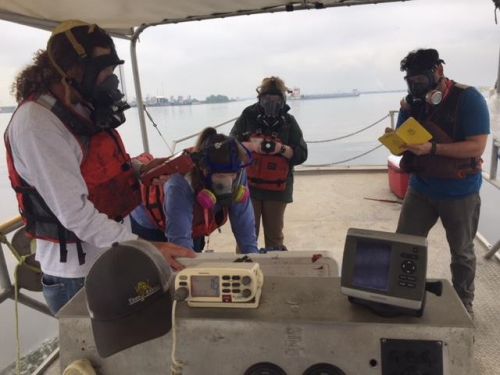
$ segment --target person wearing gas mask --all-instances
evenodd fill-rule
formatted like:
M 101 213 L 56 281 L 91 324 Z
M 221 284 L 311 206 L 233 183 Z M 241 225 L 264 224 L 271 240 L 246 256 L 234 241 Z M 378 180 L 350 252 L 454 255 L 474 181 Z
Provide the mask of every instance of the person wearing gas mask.
M 45 49 L 35 55 L 33 64 L 21 71 L 14 82 L 13 89 L 19 104 L 5 132 L 8 172 L 28 234 L 36 240 L 36 258 L 39 262 L 43 273 L 43 293 L 50 309 L 55 314 L 83 285 L 85 276 L 102 251 L 116 242 L 137 239 L 131 230 L 128 215 L 140 202 L 140 192 L 135 170 L 116 129 L 125 121 L 123 111 L 129 107 L 118 88 L 118 78 L 113 73 L 114 68 L 124 62 L 118 58 L 111 38 L 102 28 L 79 21 L 66 21 L 55 27 Z M 182 268 L 174 257 L 191 255 L 190 250 L 166 243 L 155 243 L 167 261 L 175 268 Z
M 405 80 L 408 86 L 408 96 L 402 100 L 398 120 L 398 126 L 411 116 L 418 120 L 432 135 L 431 141 L 420 145 L 408 145 L 400 164 L 401 168 L 411 174 L 409 190 L 405 196 L 396 232 L 416 235 L 425 236 L 440 218 L 445 230 L 451 254 L 451 271 L 453 285 L 468 312 L 473 313 L 474 285 L 476 262 L 473 241 L 477 230 L 480 208 L 480 200 L 479 191 L 482 183 L 481 166 L 481 156 L 484 150 L 490 130 L 488 109 L 484 97 L 474 88 L 457 83 L 444 76 L 443 61 L 435 49 L 421 49 L 410 52 L 401 62 L 401 71 L 406 72 Z
M 205 248 L 205 237 L 220 227 L 229 219 L 238 248 L 244 253 L 253 253 L 258 252 L 255 230 L 255 222 L 253 210 L 250 202 L 245 167 L 251 162 L 251 154 L 235 138 L 220 134 L 213 128 L 206 128 L 200 135 L 195 146 L 184 151 L 182 155 L 168 161 L 174 170 L 180 171 L 172 175 L 163 183 L 154 183 L 148 186 L 143 186 L 143 204 L 132 212 L 132 225 L 134 232 L 147 239 L 162 239 L 187 248 L 200 252 Z M 190 158 L 186 168 L 185 158 Z
M 244 109 L 231 131 L 232 135 L 242 142 L 245 147 L 252 151 L 254 161 L 247 169 L 251 195 L 256 221 L 256 232 L 258 236 L 261 218 L 263 224 L 265 248 L 269 250 L 285 250 L 283 229 L 285 208 L 293 199 L 293 167 L 302 163 L 307 159 L 308 154 L 307 145 L 304 140 L 302 132 L 295 118 L 287 112 L 291 109 L 286 103 L 286 94 L 288 90 L 280 77 L 269 77 L 263 79 L 261 85 L 257 88 L 258 102 Z

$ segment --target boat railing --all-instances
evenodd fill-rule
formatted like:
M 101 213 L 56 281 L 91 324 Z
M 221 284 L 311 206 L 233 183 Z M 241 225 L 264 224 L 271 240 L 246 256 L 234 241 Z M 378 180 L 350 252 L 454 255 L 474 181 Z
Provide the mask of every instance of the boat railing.
M 194 138 L 199 136 L 200 135 L 202 131 L 198 131 L 200 132 L 193 133 L 183 137 L 174 140 L 171 147 L 169 147 L 172 154 L 174 154 L 175 153 L 176 147 L 178 144 Z M 212 126 L 212 127 L 216 129 L 221 127 L 230 123 L 232 123 L 238 119 L 238 117 L 235 117 L 230 119 L 216 125 Z
M 16 285 L 12 284 L 8 270 L 5 255 L 3 249 L 4 249 L 3 245 L 9 244 L 8 239 L 8 235 L 20 228 L 24 225 L 20 215 L 8 221 L 0 224 L 0 303 L 10 298 L 10 299 L 15 300 Z M 50 316 L 52 316 L 46 304 L 42 303 L 18 290 L 17 301 L 35 310 Z
M 399 110 L 390 110 L 387 115 L 362 128 L 347 134 L 333 138 L 316 140 L 306 140 L 306 143 L 310 144 L 331 142 L 336 141 L 354 136 L 375 126 L 389 118 L 391 129 L 395 129 L 398 111 Z M 492 143 L 492 147 L 489 174 L 486 178 L 496 186 L 500 186 L 496 182 L 497 178 L 498 160 L 500 156 L 500 140 L 495 137 Z M 313 168 L 332 167 L 336 165 L 343 164 L 366 155 L 380 148 L 382 145 L 380 144 L 361 153 L 343 160 L 320 164 L 307 164 L 302 166 L 305 168 Z M 202 133 L 199 131 L 174 140 L 170 146 L 160 132 L 160 135 L 166 144 L 171 154 L 175 154 L 177 146 L 179 144 L 197 137 Z M 213 128 L 219 128 L 235 121 L 239 117 L 235 117 L 213 126 Z M 146 108 L 144 108 L 146 114 L 153 125 L 159 132 L 158 127 Z
M 332 138 L 316 140 L 306 140 L 306 144 L 310 144 L 327 143 L 344 139 L 357 135 L 381 123 L 385 120 L 389 118 L 390 120 L 390 125 L 391 129 L 395 129 L 395 115 L 398 111 L 391 110 L 387 114 L 368 125 L 362 128 L 347 134 L 340 136 Z M 360 153 L 348 158 L 327 163 L 315 164 L 304 164 L 300 167 L 307 168 L 318 168 L 333 167 L 340 164 L 344 164 L 348 162 L 362 157 L 378 149 L 384 145 L 379 143 L 378 145 Z
M 339 140 L 351 137 L 369 129 L 377 125 L 388 118 L 390 119 L 390 127 L 394 130 L 396 122 L 395 115 L 400 111 L 392 110 L 381 118 L 370 124 L 358 130 L 338 137 L 326 139 L 314 140 L 306 140 L 306 143 L 310 144 L 319 143 L 325 143 Z M 145 107 L 145 112 L 153 126 L 159 133 L 163 140 L 166 144 L 171 154 L 175 154 L 177 145 L 184 142 L 199 136 L 202 131 L 199 131 L 174 140 L 170 145 L 163 137 L 163 136 L 159 130 L 157 125 Z M 307 168 L 314 168 L 331 166 L 345 163 L 369 154 L 382 146 L 381 144 L 364 152 L 344 160 L 341 160 L 326 164 L 304 165 Z M 235 117 L 213 126 L 212 127 L 216 129 L 233 122 L 239 118 Z
M 20 303 L 34 310 L 49 316 L 53 317 L 47 305 L 25 294 L 21 291 L 22 283 L 18 283 L 18 267 L 14 271 L 14 285 L 11 281 L 4 251 L 4 245 L 12 251 L 14 256 L 18 262 L 18 266 L 24 264 L 25 267 L 31 268 L 31 266 L 24 263 L 26 258 L 20 255 L 14 247 L 14 239 L 10 240 L 11 234 L 15 237 L 15 231 L 22 230 L 24 224 L 21 217 L 19 216 L 0 224 L 0 304 L 8 299 L 12 299 L 15 303 L 16 345 L 16 373 L 20 374 L 21 362 L 25 360 L 21 358 L 19 323 L 19 315 L 17 304 Z M 36 375 L 41 375 L 58 358 L 59 352 L 59 347 L 56 347 L 31 374 Z
M 500 140 L 496 137 L 494 137 L 492 144 L 492 148 L 490 164 L 489 179 L 493 181 L 497 180 L 498 159 L 500 158 L 499 150 L 500 152 Z

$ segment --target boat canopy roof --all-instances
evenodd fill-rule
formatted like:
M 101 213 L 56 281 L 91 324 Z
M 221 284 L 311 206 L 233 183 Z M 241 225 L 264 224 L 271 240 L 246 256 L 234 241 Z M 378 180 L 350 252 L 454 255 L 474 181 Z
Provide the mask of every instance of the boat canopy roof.
M 47 30 L 51 30 L 61 21 L 72 19 L 77 19 L 91 23 L 95 23 L 111 32 L 115 36 L 130 39 L 138 28 L 143 29 L 147 26 L 233 16 L 305 9 L 318 9 L 330 7 L 382 3 L 408 0 L 327 0 L 318 1 L 306 0 L 300 1 L 268 0 L 189 0 L 185 1 L 173 0 L 83 0 L 0 0 L 0 19 Z

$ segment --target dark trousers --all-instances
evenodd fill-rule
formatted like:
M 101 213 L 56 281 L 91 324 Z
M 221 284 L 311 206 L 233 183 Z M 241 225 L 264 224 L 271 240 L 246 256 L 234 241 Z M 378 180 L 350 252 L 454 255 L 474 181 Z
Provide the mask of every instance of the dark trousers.
M 451 270 L 453 286 L 465 306 L 471 306 L 474 298 L 474 282 L 476 267 L 476 259 L 473 241 L 477 231 L 481 201 L 478 193 L 460 199 L 440 200 L 431 199 L 410 189 L 405 196 L 396 232 L 416 235 L 427 236 L 430 230 L 440 218 L 444 227 L 451 254 Z
M 149 241 L 158 242 L 169 242 L 164 233 L 159 229 L 146 228 L 141 225 L 131 216 L 131 222 L 132 232 L 137 235 L 142 239 Z M 193 238 L 193 250 L 198 253 L 202 252 L 205 246 L 205 237 L 203 236 L 201 237 Z
M 160 242 L 167 242 L 167 238 L 166 238 L 164 233 L 160 229 L 148 228 L 141 225 L 130 215 L 132 232 L 137 235 L 142 239 L 149 241 Z
M 271 201 L 257 200 L 252 198 L 252 203 L 254 210 L 256 229 L 256 235 L 259 235 L 261 217 L 263 225 L 265 245 L 266 249 L 282 249 L 284 246 L 284 236 L 283 232 L 284 222 L 284 215 L 287 203 L 279 201 Z

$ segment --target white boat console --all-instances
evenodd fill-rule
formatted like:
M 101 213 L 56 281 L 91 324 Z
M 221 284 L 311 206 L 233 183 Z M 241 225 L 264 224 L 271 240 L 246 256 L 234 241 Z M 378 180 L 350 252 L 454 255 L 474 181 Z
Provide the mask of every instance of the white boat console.
M 294 259 L 294 251 L 286 255 L 275 257 L 267 253 L 260 264 L 265 278 L 258 308 L 247 309 L 190 307 L 184 302 L 178 302 L 176 312 L 176 358 L 183 363 L 182 374 L 275 375 L 392 375 L 396 374 L 467 375 L 472 373 L 473 325 L 450 283 L 443 280 L 443 296 L 427 295 L 426 308 L 421 318 L 408 316 L 389 318 L 379 317 L 363 307 L 349 303 L 347 297 L 341 294 L 335 261 L 323 255 L 323 266 L 328 264 L 335 273 L 325 273 L 322 277 L 273 275 L 265 263 L 275 261 L 278 272 L 283 272 L 283 263 L 306 265 L 303 254 Z M 99 374 L 170 374 L 172 333 L 125 350 L 104 359 L 97 354 L 87 309 L 84 289 L 59 312 L 60 336 L 60 361 L 62 369 L 74 360 L 88 358 Z M 221 262 L 219 254 L 209 254 L 191 262 L 211 260 Z M 307 252 L 310 263 L 312 252 Z

